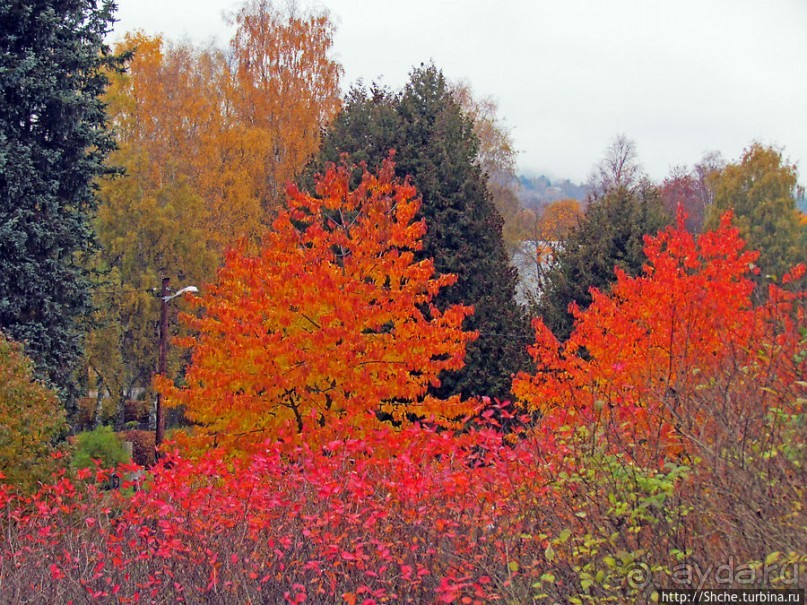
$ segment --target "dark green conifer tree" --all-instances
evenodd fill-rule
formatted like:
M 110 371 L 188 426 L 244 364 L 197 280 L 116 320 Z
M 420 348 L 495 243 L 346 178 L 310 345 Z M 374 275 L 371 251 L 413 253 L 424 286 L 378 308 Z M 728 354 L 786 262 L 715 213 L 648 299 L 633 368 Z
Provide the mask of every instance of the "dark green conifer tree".
M 435 393 L 444 397 L 460 392 L 464 397 L 485 395 L 502 399 L 509 398 L 510 375 L 528 366 L 526 346 L 533 339 L 526 315 L 514 300 L 516 273 L 509 263 L 502 237 L 503 220 L 496 210 L 486 187 L 486 179 L 477 162 L 477 141 L 471 122 L 453 98 L 443 74 L 431 64 L 415 69 L 403 91 L 395 94 L 375 86 L 368 91 L 358 87 L 349 94 L 344 109 L 325 134 L 321 153 L 315 164 L 321 169 L 323 163 L 337 161 L 344 152 L 355 162 L 363 161 L 374 170 L 394 148 L 397 173 L 402 177 L 409 176 L 423 199 L 421 214 L 428 222 L 422 257 L 433 258 L 438 272 L 458 274 L 458 283 L 440 293 L 437 303 L 441 308 L 458 303 L 474 305 L 475 311 L 466 328 L 480 331 L 480 338 L 468 348 L 465 367 L 461 372 L 441 375 L 442 385 Z
M 573 301 L 583 310 L 591 304 L 590 288 L 595 287 L 605 292 L 616 279 L 615 268 L 618 267 L 633 276 L 638 275 L 646 259 L 643 248 L 645 234 L 654 234 L 671 222 L 671 216 L 665 211 L 658 189 L 645 181 L 632 187 L 622 186 L 605 190 L 600 196 L 591 200 L 583 217 L 573 229 L 556 255 L 554 263 L 546 276 L 546 286 L 537 303 L 537 313 L 561 341 L 568 339 L 573 327 L 573 317 L 567 309 Z
M 112 24 L 115 5 L 111 0 L 0 0 L 0 328 L 24 344 L 26 353 L 34 360 L 38 374 L 70 400 L 74 372 L 82 354 L 82 337 L 78 322 L 90 311 L 89 282 L 80 256 L 91 248 L 93 237 L 91 222 L 97 204 L 92 181 L 104 171 L 103 161 L 112 144 L 106 125 L 104 106 L 99 98 L 107 81 L 102 68 L 115 62 L 103 41 Z

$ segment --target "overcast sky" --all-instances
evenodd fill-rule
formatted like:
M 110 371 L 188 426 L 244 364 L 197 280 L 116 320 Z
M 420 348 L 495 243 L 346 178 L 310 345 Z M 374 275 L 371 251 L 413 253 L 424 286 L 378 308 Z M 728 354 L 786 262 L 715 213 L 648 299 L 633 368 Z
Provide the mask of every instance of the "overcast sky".
M 396 88 L 404 84 L 412 67 L 432 60 L 451 80 L 467 79 L 477 96 L 493 96 L 519 150 L 519 168 L 524 171 L 584 181 L 614 136 L 623 133 L 636 141 L 642 166 L 653 179 L 662 180 L 672 165 L 693 165 L 708 151 L 717 150 L 728 160 L 735 160 L 752 140 L 783 147 L 786 158 L 799 164 L 801 183 L 807 182 L 807 0 L 417 0 L 297 0 L 301 6 L 327 7 L 337 27 L 333 55 L 344 67 L 344 87 L 360 78 L 368 82 L 375 80 Z M 232 31 L 222 16 L 240 6 L 239 0 L 117 0 L 119 21 L 113 37 L 136 28 L 170 38 L 227 44 Z

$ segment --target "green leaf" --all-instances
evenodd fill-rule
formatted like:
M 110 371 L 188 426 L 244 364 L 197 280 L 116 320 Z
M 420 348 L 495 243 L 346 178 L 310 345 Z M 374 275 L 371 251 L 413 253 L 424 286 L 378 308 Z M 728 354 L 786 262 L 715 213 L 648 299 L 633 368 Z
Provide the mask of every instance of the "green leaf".
M 765 566 L 769 566 L 773 564 L 777 561 L 778 561 L 781 555 L 781 553 L 777 551 L 776 551 L 767 555 L 765 561 Z

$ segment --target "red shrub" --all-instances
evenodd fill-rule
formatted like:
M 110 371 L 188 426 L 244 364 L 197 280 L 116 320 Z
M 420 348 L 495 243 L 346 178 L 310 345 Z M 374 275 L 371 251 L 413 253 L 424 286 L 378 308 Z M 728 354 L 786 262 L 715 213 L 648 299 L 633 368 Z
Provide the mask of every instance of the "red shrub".
M 155 435 L 154 431 L 134 430 L 129 430 L 118 433 L 121 439 L 132 443 L 132 462 L 140 466 L 150 468 L 156 462 Z

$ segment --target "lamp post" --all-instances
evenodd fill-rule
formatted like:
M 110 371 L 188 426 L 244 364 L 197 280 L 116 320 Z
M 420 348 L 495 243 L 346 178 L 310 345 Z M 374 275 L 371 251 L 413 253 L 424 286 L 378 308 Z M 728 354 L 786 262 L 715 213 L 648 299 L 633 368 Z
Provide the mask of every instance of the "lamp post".
M 162 280 L 161 301 L 161 308 L 159 328 L 159 351 L 158 374 L 164 377 L 167 373 L 168 325 L 168 302 L 186 292 L 196 293 L 199 289 L 194 286 L 187 286 L 181 289 L 172 295 L 169 295 L 169 290 L 168 285 L 171 279 L 165 276 Z M 156 400 L 156 420 L 155 447 L 159 448 L 164 439 L 164 418 L 162 406 L 162 396 L 158 392 Z

